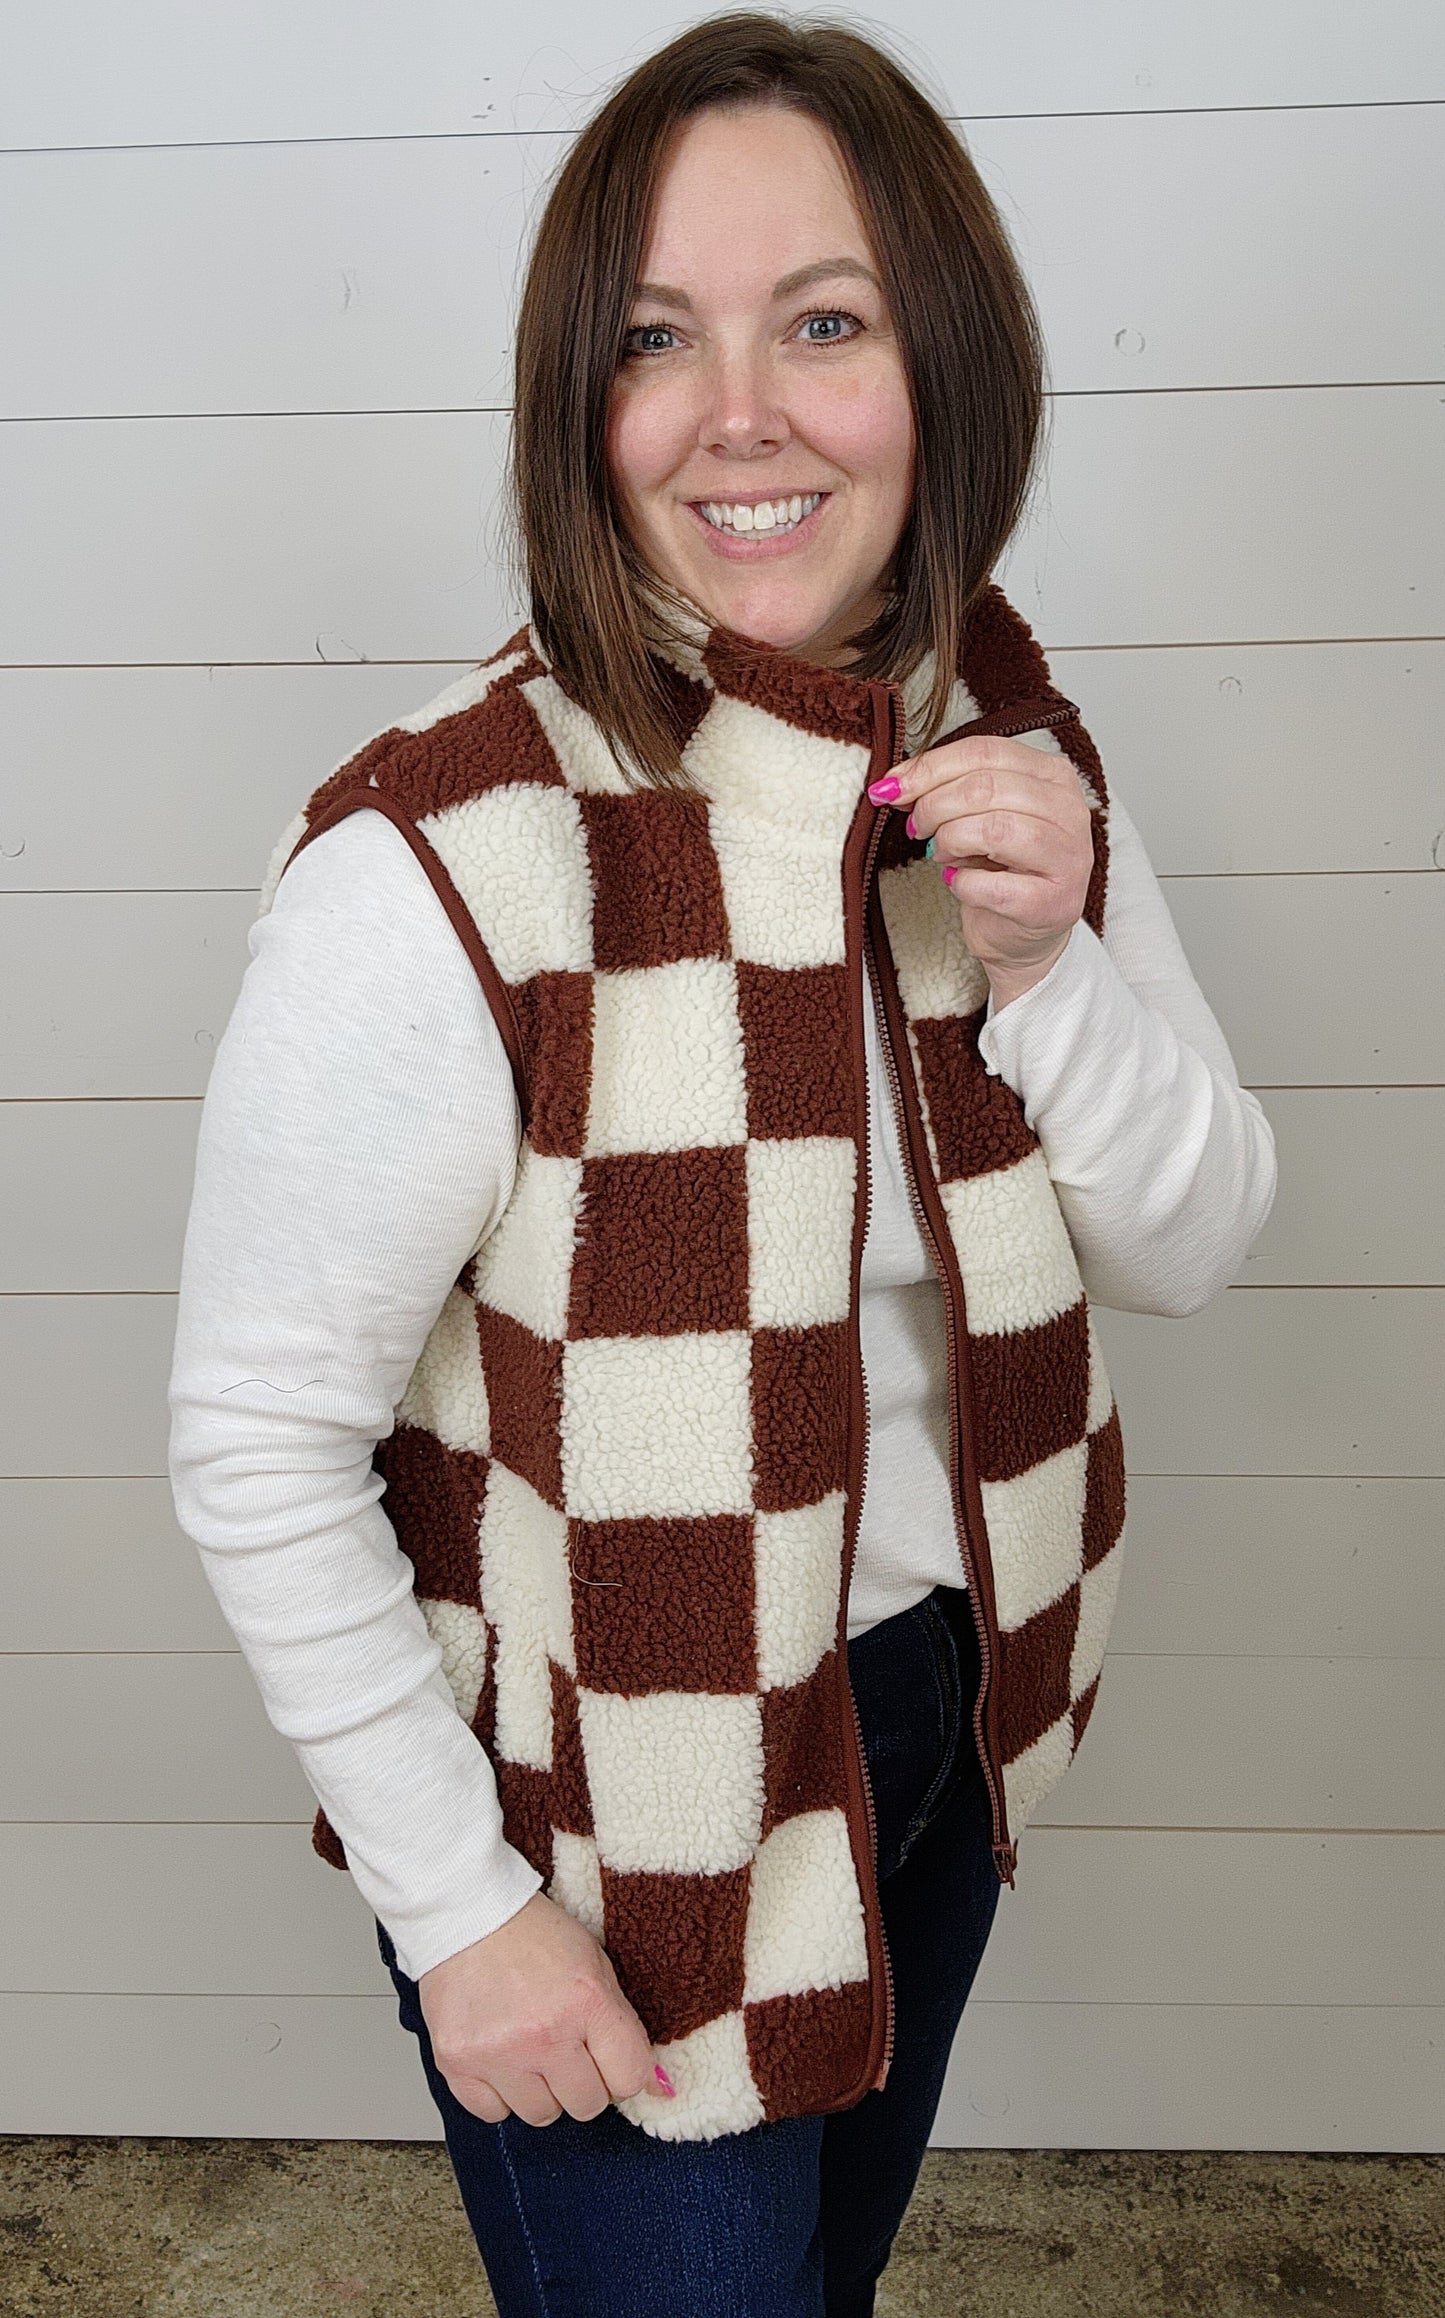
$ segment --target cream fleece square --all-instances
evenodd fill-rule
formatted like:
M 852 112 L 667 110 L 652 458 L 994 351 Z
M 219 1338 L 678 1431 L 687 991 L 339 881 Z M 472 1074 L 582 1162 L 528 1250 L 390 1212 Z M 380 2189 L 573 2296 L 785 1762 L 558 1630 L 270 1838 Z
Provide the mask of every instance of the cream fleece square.
M 720 871 L 732 953 L 735 958 L 782 970 L 843 964 L 846 955 L 843 898 L 837 850 L 808 833 L 780 832 L 764 821 L 715 807 L 710 813 L 710 835 Z
M 552 1832 L 553 1868 L 546 1894 L 601 1941 L 604 1933 L 604 1906 L 596 1839 L 554 1828 Z
M 844 1532 L 845 1496 L 840 1488 L 809 1506 L 756 1514 L 754 1526 L 755 1613 L 760 1690 L 788 1687 L 806 1680 L 835 1642 L 840 1594 Z
M 442 1652 L 442 1669 L 450 1686 L 460 1716 L 469 1723 L 475 1713 L 486 1671 L 487 1627 L 484 1618 L 472 1607 L 447 1600 L 418 1598 L 428 1631 Z
M 566 1520 L 520 1477 L 493 1460 L 479 1528 L 483 1609 L 496 1629 L 497 1752 L 506 1759 L 544 1769 L 551 1768 L 553 1737 L 551 1658 L 575 1674 Z
M 879 896 L 905 1011 L 915 1020 L 967 1015 L 987 1006 L 988 974 L 964 942 L 960 907 L 931 860 L 919 860 L 878 872 Z
M 418 825 L 452 876 L 504 981 L 516 985 L 543 971 L 591 971 L 593 883 L 578 801 L 567 789 L 525 781 L 499 786 L 421 820 Z
M 539 675 L 518 687 L 536 715 L 571 789 L 586 794 L 627 795 L 633 788 L 611 752 L 597 724 L 572 701 L 551 675 Z
M 490 1448 L 489 1406 L 481 1357 L 475 1302 L 463 1289 L 452 1286 L 425 1341 L 396 1409 L 397 1421 L 426 1428 L 448 1446 L 486 1454 Z
M 683 2037 L 653 2047 L 676 2090 L 674 2099 L 658 2099 L 643 2090 L 614 2104 L 623 2115 L 654 2138 L 670 2141 L 704 2141 L 747 2131 L 764 2120 L 764 2108 L 748 2060 L 745 2015 L 739 2010 L 719 2015 Z
M 1066 1712 L 1031 1746 L 1003 1767 L 1006 1816 L 1015 1841 L 1037 1808 L 1067 1770 L 1073 1757 L 1072 1713 Z
M 660 966 L 596 973 L 593 982 L 593 1071 L 584 1157 L 632 1152 L 666 1152 L 741 1144 L 747 1133 L 744 1048 L 733 963 L 719 958 L 694 958 Z
M 1082 1576 L 1080 1591 L 1080 1613 L 1071 1667 L 1071 1695 L 1077 1700 L 1101 1671 L 1123 1566 L 1124 1533 L 1102 1559 Z
M 718 693 L 691 737 L 683 761 L 712 805 L 767 825 L 773 849 L 775 892 L 784 895 L 792 867 L 778 852 L 796 836 L 808 837 L 830 850 L 835 863 L 862 793 L 869 755 L 868 747 L 808 732 L 746 701 Z
M 1003 1632 L 1013 1632 L 1057 1599 L 1081 1576 L 1083 1561 L 1083 1527 L 1087 1471 L 1087 1446 L 1083 1443 L 1068 1447 L 1007 1481 L 982 1481 L 981 1492 L 994 1572 L 998 1621 Z
M 560 1431 L 564 1501 L 569 1515 L 590 1520 L 748 1513 L 752 1504 L 751 1337 L 746 1330 L 576 1340 L 564 1347 Z
M 808 1327 L 847 1319 L 858 1152 L 852 1141 L 830 1136 L 750 1141 L 746 1154 L 749 1248 L 750 1320 L 752 1327 Z
M 577 1695 L 581 1737 L 591 1796 L 599 1859 L 620 1872 L 715 1874 L 741 1868 L 754 1855 L 760 1832 L 764 1788 L 761 1707 L 755 1695 L 662 1691 L 631 1697 L 579 1688 Z
M 745 2004 L 867 1979 L 868 1965 L 863 1907 L 844 1813 L 839 1809 L 797 1814 L 777 1826 L 760 1848 L 752 1865 L 745 1947 Z
M 1076 1258 L 1041 1147 L 1007 1167 L 940 1184 L 941 1197 L 964 1279 L 968 1327 L 972 1336 L 1001 1334 L 1041 1326 L 1075 1307 L 1083 1292 Z
M 520 1146 L 513 1190 L 500 1219 L 475 1255 L 475 1293 L 478 1300 L 509 1315 L 541 1338 L 559 1342 L 566 1334 L 574 1242 L 581 1203 L 582 1164 L 579 1159 L 539 1154 L 524 1137 Z

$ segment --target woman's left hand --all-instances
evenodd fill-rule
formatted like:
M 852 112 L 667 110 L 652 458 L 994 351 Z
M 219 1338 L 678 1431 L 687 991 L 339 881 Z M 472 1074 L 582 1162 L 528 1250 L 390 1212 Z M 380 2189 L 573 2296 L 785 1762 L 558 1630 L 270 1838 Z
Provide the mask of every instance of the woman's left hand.
M 1083 909 L 1093 865 L 1092 812 L 1073 763 L 1066 756 L 1013 739 L 977 734 L 931 749 L 894 768 L 897 795 L 879 795 L 886 781 L 874 785 L 869 795 L 908 814 L 909 834 L 934 840 L 933 859 L 960 903 L 965 942 L 987 971 L 996 1010 L 1040 981 L 1061 956 Z

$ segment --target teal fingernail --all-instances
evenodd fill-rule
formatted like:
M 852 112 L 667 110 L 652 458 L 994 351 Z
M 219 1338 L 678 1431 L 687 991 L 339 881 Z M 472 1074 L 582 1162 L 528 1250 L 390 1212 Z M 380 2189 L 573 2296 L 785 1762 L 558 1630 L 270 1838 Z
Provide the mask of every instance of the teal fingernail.
M 935 849 L 935 841 L 931 836 L 925 847 L 924 857 L 930 859 L 933 857 Z

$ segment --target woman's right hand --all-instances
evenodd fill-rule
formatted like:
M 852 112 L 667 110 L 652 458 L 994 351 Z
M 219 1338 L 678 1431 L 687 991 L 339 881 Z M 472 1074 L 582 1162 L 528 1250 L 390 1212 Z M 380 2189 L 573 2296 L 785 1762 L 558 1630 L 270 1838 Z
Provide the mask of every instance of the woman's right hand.
M 654 2055 L 646 2028 L 623 1994 L 606 1950 L 584 1926 L 540 1890 L 496 1930 L 423 1973 L 417 1985 L 436 2064 L 459 2104 L 487 2122 L 499 2122 L 512 2112 L 531 2125 L 550 2124 L 564 2111 L 581 2122 L 592 2119 L 611 2103 L 644 2090 L 670 2097 L 654 2074 Z

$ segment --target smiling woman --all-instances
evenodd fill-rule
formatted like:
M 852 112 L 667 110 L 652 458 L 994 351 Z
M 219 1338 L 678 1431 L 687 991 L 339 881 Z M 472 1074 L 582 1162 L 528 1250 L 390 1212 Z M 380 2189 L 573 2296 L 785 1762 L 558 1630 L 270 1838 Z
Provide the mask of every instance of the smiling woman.
M 540 220 L 518 326 L 513 478 L 526 621 L 476 668 L 317 784 L 272 853 L 241 996 L 207 1086 L 178 1313 L 171 1470 L 179 1514 L 321 1802 L 312 1840 L 369 1901 L 503 2318 L 866 2318 L 930 2138 L 957 2027 L 1024 1829 L 1073 1761 L 1097 1701 L 1124 1545 L 1124 1440 L 1089 1301 L 1185 1313 L 1231 1278 L 1270 1207 L 1274 1147 L 1183 957 L 1159 888 L 1076 709 L 990 573 L 1020 514 L 1038 442 L 1041 356 L 1033 310 L 1002 229 L 951 127 L 879 47 L 844 28 L 742 13 L 702 23 L 638 66 L 575 141 Z
M 923 741 L 941 728 L 968 607 L 1016 527 L 1032 478 L 1043 406 L 1043 350 L 1035 310 L 1010 243 L 967 151 L 929 100 L 880 48 L 840 25 L 808 27 L 740 13 L 699 24 L 632 74 L 583 129 L 556 178 L 534 245 L 517 326 L 511 499 L 520 525 L 519 574 L 545 651 L 600 726 L 651 780 L 684 787 L 680 732 L 648 651 L 672 588 L 725 624 L 856 676 L 906 678 L 932 655 Z

